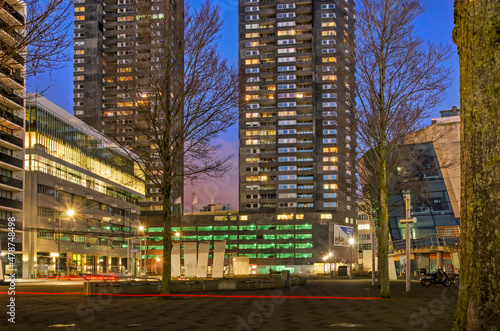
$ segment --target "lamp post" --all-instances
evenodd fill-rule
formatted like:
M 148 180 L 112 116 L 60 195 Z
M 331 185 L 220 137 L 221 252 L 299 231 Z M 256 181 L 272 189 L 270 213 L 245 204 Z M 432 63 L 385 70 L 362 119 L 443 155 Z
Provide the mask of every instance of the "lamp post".
M 58 230 L 59 234 L 58 247 L 58 253 L 57 268 L 58 276 L 60 279 L 60 268 L 61 250 L 61 219 L 59 216 L 58 221 Z M 66 214 L 70 217 L 74 216 L 75 214 L 74 210 L 70 209 L 66 211 Z
M 411 288 L 411 243 L 410 224 L 418 222 L 416 218 L 410 218 L 411 214 L 410 194 L 407 194 L 405 198 L 406 214 L 406 219 L 400 219 L 400 223 L 406 224 L 406 292 L 409 292 Z
M 351 281 L 352 277 L 352 272 L 353 256 L 353 252 L 354 238 L 351 237 L 349 240 L 349 243 L 351 247 L 351 252 L 350 267 L 349 278 Z
M 332 251 L 331 253 L 330 251 L 328 255 L 329 257 L 329 263 L 330 277 L 333 278 L 332 264 L 331 259 L 333 255 Z

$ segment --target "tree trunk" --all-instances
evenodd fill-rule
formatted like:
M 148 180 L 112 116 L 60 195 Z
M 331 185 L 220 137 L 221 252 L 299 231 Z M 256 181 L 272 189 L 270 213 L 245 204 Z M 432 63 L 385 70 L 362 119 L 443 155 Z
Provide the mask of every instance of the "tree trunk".
M 384 139 L 379 147 L 380 151 L 379 187 L 380 206 L 379 213 L 379 268 L 381 291 L 381 298 L 390 298 L 389 268 L 388 259 L 389 237 L 388 222 L 389 217 L 388 212 L 388 201 L 387 194 L 388 190 L 387 185 L 386 151 L 386 150 L 385 141 Z
M 454 41 L 458 48 L 460 63 L 460 80 L 462 137 L 461 142 L 461 185 L 462 189 L 461 206 L 460 280 L 460 288 L 454 326 L 454 330 L 499 330 L 500 316 L 500 136 L 500 0 L 455 0 L 455 20 Z
M 163 264 L 162 283 L 162 287 L 161 294 L 170 294 L 171 274 L 171 256 L 172 246 L 171 215 L 172 217 L 170 198 L 171 200 L 171 185 L 165 185 L 163 192 L 163 210 L 162 214 L 164 231 L 163 232 Z

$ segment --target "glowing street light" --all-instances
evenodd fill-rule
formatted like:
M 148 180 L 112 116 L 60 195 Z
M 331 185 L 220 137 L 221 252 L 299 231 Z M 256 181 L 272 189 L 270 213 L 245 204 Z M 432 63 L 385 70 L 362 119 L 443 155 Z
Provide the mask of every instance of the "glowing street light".
M 350 266 L 349 279 L 352 279 L 352 268 L 353 252 L 354 239 L 352 236 L 349 240 L 349 243 L 351 247 L 351 253 Z

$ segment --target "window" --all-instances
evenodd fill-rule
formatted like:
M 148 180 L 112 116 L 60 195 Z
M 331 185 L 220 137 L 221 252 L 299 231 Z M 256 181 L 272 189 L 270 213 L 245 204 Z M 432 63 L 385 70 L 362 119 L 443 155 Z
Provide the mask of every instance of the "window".
M 246 33 L 245 36 L 245 38 L 257 38 L 259 37 L 259 33 Z
M 295 12 L 288 12 L 286 13 L 279 13 L 277 14 L 277 18 L 286 18 L 295 17 Z
M 279 108 L 288 107 L 294 107 L 296 106 L 296 102 L 279 102 L 278 105 Z M 293 122 L 295 122 L 294 120 Z M 279 123 L 278 125 L 280 125 Z
M 322 105 L 323 108 L 337 107 L 337 103 L 335 102 L 323 102 Z
M 337 180 L 337 175 L 323 175 L 323 179 L 326 180 Z
M 244 26 L 246 27 L 244 28 L 249 29 L 257 29 L 259 28 L 259 24 L 248 24 Z
M 278 93 L 278 98 L 295 98 L 296 96 L 296 94 L 294 93 Z
M 246 68 L 245 71 L 245 73 L 259 73 L 259 68 Z
M 278 153 L 287 153 L 296 152 L 296 148 L 294 147 L 288 147 L 284 148 L 280 148 L 278 149 Z
M 335 13 L 322 13 L 321 16 L 321 18 L 334 18 L 336 17 Z
M 329 31 L 322 31 L 322 36 L 336 36 L 336 31 L 332 30 L 327 30 Z
M 334 54 L 338 53 L 335 51 L 337 50 L 332 48 L 328 48 L 326 49 L 322 49 L 322 54 Z
M 323 134 L 326 135 L 333 134 L 337 134 L 337 130 L 335 129 L 330 129 L 326 130 L 323 130 Z
M 337 207 L 337 202 L 324 202 L 323 206 L 326 207 Z
M 289 21 L 287 22 L 278 22 L 277 26 L 280 27 L 284 27 L 295 26 L 296 24 L 296 22 L 294 21 Z
M 296 48 L 282 48 L 278 49 L 278 54 L 291 53 L 296 53 Z
M 321 26 L 324 27 L 336 27 L 336 23 L 334 22 L 322 22 Z
M 246 18 L 245 19 L 246 21 L 257 20 L 259 19 L 259 15 L 248 15 L 244 17 Z
M 323 93 L 322 96 L 322 98 L 337 98 L 337 94 L 335 93 Z
M 83 55 L 85 53 L 84 50 L 75 50 L 75 53 L 73 54 L 78 55 Z
M 245 51 L 245 54 L 246 56 L 259 55 L 259 51 L 257 50 L 253 50 L 251 51 Z
M 336 157 L 323 157 L 323 162 L 338 162 L 338 158 Z
M 325 39 L 327 40 L 322 40 L 322 45 L 329 45 L 336 44 L 336 41 L 333 39 Z
M 294 30 L 282 30 L 277 32 L 277 36 L 292 36 L 296 34 L 296 31 Z
M 259 42 L 257 41 L 253 41 L 251 42 L 247 42 L 245 43 L 245 47 L 255 47 L 259 46 Z
M 296 79 L 296 75 L 279 75 L 278 78 L 279 81 L 286 80 L 294 80 Z
M 278 89 L 294 89 L 296 88 L 296 84 L 279 84 L 278 87 Z
M 323 219 L 332 219 L 332 214 L 321 214 L 320 218 Z
M 248 12 L 259 11 L 259 6 L 250 6 L 245 8 L 245 12 Z
M 336 57 L 324 57 L 326 58 L 322 58 L 322 62 L 325 63 L 336 62 L 336 60 L 337 62 Z
M 321 9 L 335 9 L 335 4 L 322 4 L 321 7 Z
M 323 143 L 326 144 L 332 144 L 336 143 L 336 138 L 329 138 L 327 139 L 323 139 Z
M 83 15 L 78 15 L 80 16 L 75 16 L 75 21 L 78 21 L 86 19 L 85 18 L 85 16 Z
M 337 116 L 337 115 L 336 111 L 323 111 L 322 114 L 325 117 Z
M 278 58 L 278 62 L 294 62 L 296 61 L 296 57 L 286 57 L 282 58 Z
M 323 198 L 327 199 L 332 198 L 337 198 L 337 194 L 335 193 L 324 193 L 323 196 Z
M 323 81 L 327 80 L 331 80 L 333 81 L 337 80 L 337 76 L 335 75 L 323 75 L 322 78 Z
M 284 130 L 278 130 L 278 134 L 282 135 L 283 134 L 296 134 L 296 130 L 294 129 L 288 129 Z
M 280 39 L 282 40 L 278 40 L 278 45 L 284 45 L 295 44 L 296 42 L 296 40 L 294 39 Z
M 245 65 L 252 65 L 259 64 L 260 62 L 260 60 L 258 59 L 246 59 L 245 61 Z
M 325 120 L 321 123 L 325 126 L 333 125 L 337 125 L 336 121 L 332 120 Z
M 338 189 L 338 185 L 336 184 L 324 184 L 323 186 L 324 190 L 336 190 Z
M 283 139 L 278 139 L 278 143 L 281 144 L 292 143 L 296 143 L 296 138 L 285 138 Z
M 277 9 L 288 9 L 295 8 L 295 4 L 293 3 L 291 4 L 279 4 L 277 5 Z

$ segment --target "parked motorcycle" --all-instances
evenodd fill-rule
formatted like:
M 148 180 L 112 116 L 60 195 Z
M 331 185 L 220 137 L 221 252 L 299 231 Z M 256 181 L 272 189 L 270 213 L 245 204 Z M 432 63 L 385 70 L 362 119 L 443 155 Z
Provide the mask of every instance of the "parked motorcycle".
M 428 274 L 426 268 L 421 268 L 420 271 L 421 275 L 420 282 L 421 285 L 427 287 L 431 286 L 433 284 L 440 284 L 448 287 L 452 285 L 452 282 L 450 278 L 443 270 L 439 270 L 436 272 L 429 273 Z M 438 272 L 440 272 L 442 276 L 440 281 L 437 272 Z

